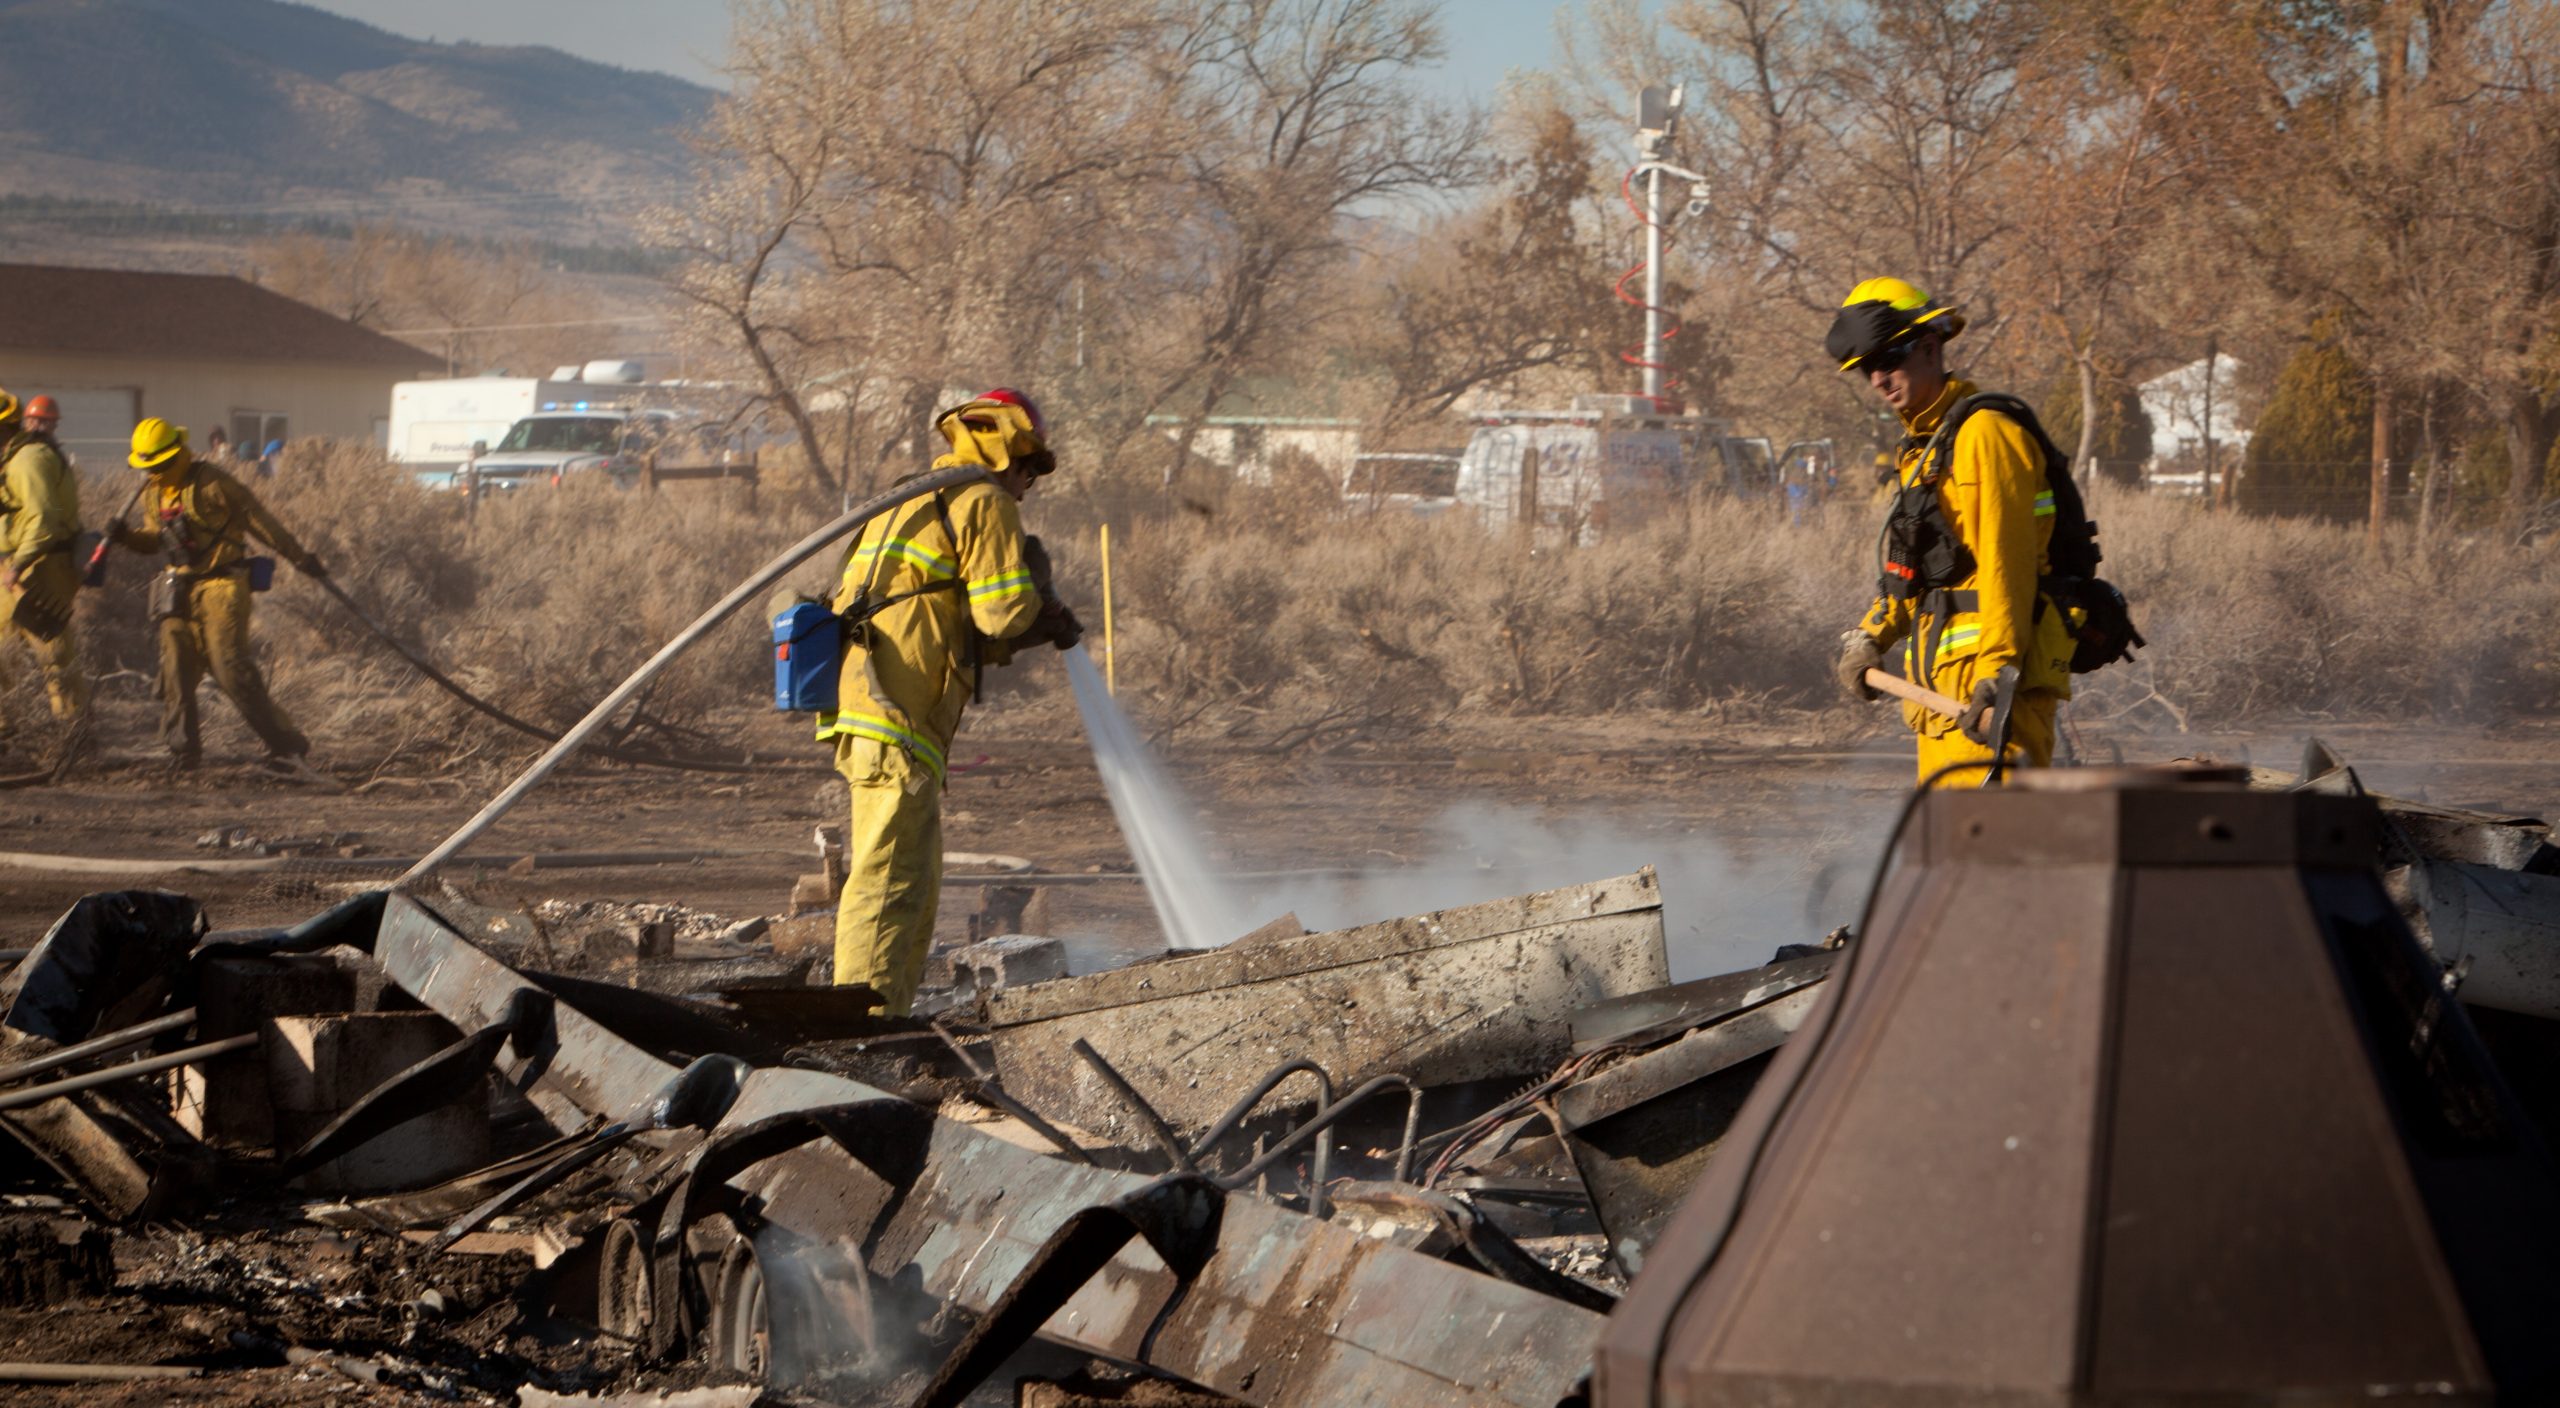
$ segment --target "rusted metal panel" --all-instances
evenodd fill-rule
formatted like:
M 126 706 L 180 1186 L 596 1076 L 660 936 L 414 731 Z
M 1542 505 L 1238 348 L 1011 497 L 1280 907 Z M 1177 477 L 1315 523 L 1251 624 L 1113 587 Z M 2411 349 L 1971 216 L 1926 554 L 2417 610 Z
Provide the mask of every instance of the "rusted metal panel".
M 1835 1404 L 2540 1401 L 2560 1388 L 2560 1186 L 2434 967 L 2396 919 L 2371 869 L 2379 817 L 2367 799 L 2181 784 L 2157 776 L 2081 793 L 1934 792 L 1919 802 L 1912 845 L 1815 1011 L 1777 1059 L 1614 1317 L 1601 1349 L 1596 1401 L 1603 1408 Z
M 1552 1408 L 1575 1388 L 1602 1323 L 1600 1316 L 1439 1260 L 1410 1254 L 1252 1198 L 1231 1197 L 1206 1264 L 1185 1284 L 1141 1245 L 1125 1250 L 1043 1327 L 1046 1338 L 1275 1408 L 1421 1403 Z M 769 1160 L 733 1181 L 765 1188 L 768 1224 L 802 1243 L 859 1247 L 874 1275 L 911 1280 L 936 1297 L 974 1313 L 993 1305 L 1054 1231 L 1079 1211 L 1144 1188 L 1148 1179 L 1069 1163 L 987 1137 L 953 1121 L 934 1120 L 916 1179 L 896 1198 L 878 1176 L 826 1145 L 809 1145 Z M 404 897 L 393 898 L 377 948 L 394 981 L 468 1031 L 498 1019 L 525 981 Z M 553 1033 L 536 1038 L 526 1058 L 511 1051 L 501 1068 L 577 1112 L 616 1115 L 662 1087 L 675 1070 L 561 1004 Z M 838 1076 L 787 1067 L 753 1070 L 719 1128 L 737 1130 L 778 1114 L 882 1099 L 883 1092 Z
M 1313 1060 L 1346 1086 L 1394 1072 L 1431 1085 L 1543 1071 L 1567 1053 L 1572 1013 L 1597 1001 L 1659 987 L 1668 979 L 1658 890 L 1649 871 L 1623 878 L 1337 932 L 1266 942 L 999 993 L 989 1003 L 999 1073 L 1008 1092 L 1053 1116 L 1102 1133 L 1121 1133 L 1129 1117 L 1090 1067 L 1071 1053 L 1077 1039 L 1088 1041 L 1178 1128 L 1194 1133 L 1215 1121 L 1238 1090 L 1237 1071 L 1260 1071 L 1281 1055 Z
M 1602 1002 L 1574 1014 L 1571 1023 L 1576 1053 L 1614 1044 L 1648 1044 L 1759 1005 L 1822 979 L 1839 956 L 1834 950 L 1803 957 L 1774 962 L 1759 967 L 1690 981 Z

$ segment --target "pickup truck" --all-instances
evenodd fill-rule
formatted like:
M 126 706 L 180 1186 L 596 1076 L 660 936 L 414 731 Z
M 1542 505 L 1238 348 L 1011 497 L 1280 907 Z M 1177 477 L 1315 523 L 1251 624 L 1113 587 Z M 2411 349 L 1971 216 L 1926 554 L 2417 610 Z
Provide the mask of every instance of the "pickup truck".
M 418 480 L 427 487 L 460 489 L 471 479 L 482 493 L 541 484 L 556 485 L 573 475 L 607 475 L 620 488 L 637 482 L 647 455 L 666 438 L 674 417 L 667 411 L 590 409 L 539 412 L 516 420 L 502 439 L 459 468 L 421 469 Z

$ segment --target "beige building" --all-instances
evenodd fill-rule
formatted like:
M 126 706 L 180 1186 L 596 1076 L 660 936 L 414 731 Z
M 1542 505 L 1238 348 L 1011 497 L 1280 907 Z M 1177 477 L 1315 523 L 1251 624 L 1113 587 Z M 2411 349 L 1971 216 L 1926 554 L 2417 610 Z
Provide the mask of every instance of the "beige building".
M 37 394 L 52 394 L 63 407 L 59 437 L 87 471 L 95 473 L 119 468 L 135 421 L 157 415 L 187 428 L 191 445 L 202 451 L 215 427 L 250 450 L 272 439 L 323 436 L 382 441 L 394 382 L 442 371 L 442 359 L 236 277 L 0 263 L 0 386 L 23 401 Z

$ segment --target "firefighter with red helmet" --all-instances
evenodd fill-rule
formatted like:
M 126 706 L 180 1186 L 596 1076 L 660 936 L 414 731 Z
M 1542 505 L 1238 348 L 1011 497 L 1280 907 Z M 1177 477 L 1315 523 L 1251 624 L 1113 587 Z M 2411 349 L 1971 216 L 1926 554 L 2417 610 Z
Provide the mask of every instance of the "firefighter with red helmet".
M 1000 387 L 939 414 L 934 425 L 950 446 L 932 468 L 979 465 L 988 477 L 914 500 L 871 521 L 850 547 L 831 606 L 847 627 L 836 709 L 817 716 L 817 737 L 834 745 L 836 768 L 851 788 L 847 870 L 837 916 L 834 981 L 867 985 L 882 994 L 888 1015 L 907 1014 L 921 979 L 938 909 L 942 853 L 940 806 L 950 746 L 986 666 L 1006 664 L 1029 645 L 1046 642 L 1064 650 L 1081 639 L 1081 627 L 1050 586 L 1045 550 L 1022 531 L 1019 505 L 1056 465 L 1040 410 L 1027 395 Z

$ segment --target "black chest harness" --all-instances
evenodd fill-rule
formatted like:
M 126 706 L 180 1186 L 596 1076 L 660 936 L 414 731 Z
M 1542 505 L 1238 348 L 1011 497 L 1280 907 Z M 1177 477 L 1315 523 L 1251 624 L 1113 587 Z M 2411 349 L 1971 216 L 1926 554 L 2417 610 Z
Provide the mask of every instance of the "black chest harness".
M 2130 659 L 2134 648 L 2145 644 L 2119 591 L 2095 575 L 2103 554 L 2068 462 L 2025 402 L 2012 394 L 1980 391 L 1950 406 L 1936 430 L 1920 444 L 1920 468 L 1895 493 L 1879 544 L 1879 597 L 1914 602 L 1916 611 L 1931 618 L 1929 631 L 1916 643 L 1915 680 L 1930 680 L 1950 617 L 1980 611 L 1979 591 L 1955 587 L 1975 574 L 1978 562 L 1947 516 L 1938 489 L 1949 476 L 1956 436 L 1965 420 L 1979 409 L 1998 412 L 2026 427 L 2042 455 L 2046 492 L 2053 500 L 2053 529 L 2045 552 L 2051 571 L 2039 575 L 2034 611 L 2038 622 L 2051 603 L 2067 612 L 2077 642 L 2069 668 L 2086 674 L 2118 659 Z

